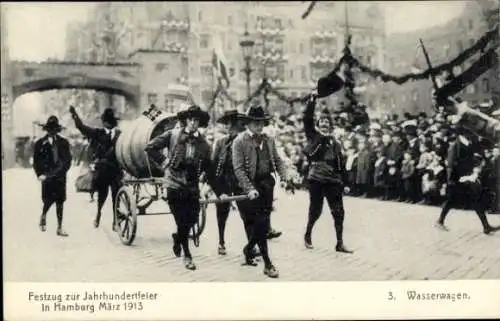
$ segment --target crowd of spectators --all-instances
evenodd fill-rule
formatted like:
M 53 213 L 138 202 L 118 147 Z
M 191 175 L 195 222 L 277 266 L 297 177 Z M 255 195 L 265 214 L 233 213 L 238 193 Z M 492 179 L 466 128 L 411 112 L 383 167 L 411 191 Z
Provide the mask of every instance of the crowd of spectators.
M 382 200 L 435 205 L 440 205 L 444 200 L 446 193 L 448 148 L 457 137 L 455 125 L 450 125 L 449 116 L 445 112 L 443 107 L 429 115 L 424 112 L 414 115 L 406 113 L 401 118 L 395 114 L 373 119 L 365 125 L 352 126 L 351 114 L 331 112 L 331 116 L 335 124 L 333 135 L 342 145 L 344 154 L 346 175 L 351 196 L 367 198 L 377 198 Z M 305 178 L 308 168 L 307 160 L 301 152 L 306 144 L 301 113 L 294 113 L 289 115 L 278 115 L 266 130 L 268 134 L 275 137 L 277 146 L 286 162 L 295 174 L 295 183 L 298 188 L 307 188 Z M 490 212 L 498 212 L 497 188 L 500 170 L 500 146 L 478 136 L 470 135 L 473 143 L 476 147 L 481 166 L 481 180 L 484 190 L 484 201 L 488 203 Z M 213 141 L 218 135 L 210 130 L 206 136 Z M 317 106 L 318 113 L 326 106 Z
M 447 176 L 447 152 L 450 145 L 456 138 L 455 128 L 450 123 L 444 110 L 441 106 L 437 111 L 429 115 L 423 112 L 413 115 L 406 113 L 401 118 L 395 114 L 372 119 L 368 124 L 353 126 L 350 113 L 332 111 L 331 116 L 335 124 L 333 135 L 342 145 L 344 154 L 346 175 L 351 196 L 422 204 L 437 205 L 441 204 L 445 197 Z M 268 134 L 275 137 L 277 146 L 287 165 L 294 175 L 294 180 L 297 188 L 306 188 L 307 160 L 301 152 L 307 143 L 303 129 L 302 114 L 296 112 L 286 115 L 276 115 L 269 126 L 265 129 Z M 491 144 L 485 139 L 471 135 L 482 161 L 481 181 L 485 192 L 485 201 L 489 203 L 490 212 L 498 212 L 497 187 L 500 170 L 500 146 Z M 83 137 L 70 137 L 74 165 L 79 165 L 85 154 L 88 143 Z M 212 142 L 222 134 L 218 127 L 210 127 L 205 133 L 208 140 Z M 318 113 L 326 106 L 317 106 Z

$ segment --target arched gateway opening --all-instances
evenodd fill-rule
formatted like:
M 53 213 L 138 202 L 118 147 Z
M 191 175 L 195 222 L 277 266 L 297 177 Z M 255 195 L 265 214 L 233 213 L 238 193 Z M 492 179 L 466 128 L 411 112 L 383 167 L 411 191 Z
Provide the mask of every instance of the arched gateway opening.
M 41 134 L 39 127 L 33 119 L 20 120 L 21 115 L 29 112 L 20 112 L 19 104 L 15 104 L 19 97 L 34 92 L 45 92 L 41 103 L 44 113 L 55 114 L 62 118 L 68 108 L 64 102 L 74 95 L 87 97 L 87 102 L 93 91 L 102 94 L 94 95 L 97 99 L 93 103 L 82 103 L 82 99 L 72 102 L 92 126 L 101 124 L 96 121 L 103 109 L 112 105 L 111 101 L 102 98 L 118 95 L 123 97 L 126 101 L 123 112 L 134 114 L 140 109 L 140 86 L 139 75 L 140 65 L 132 63 L 110 64 L 91 64 L 67 62 L 47 62 L 39 63 L 20 61 L 12 61 L 9 67 L 9 87 L 6 91 L 10 101 L 10 117 L 3 117 L 1 126 L 10 129 L 2 133 L 8 132 L 10 137 L 2 137 L 2 146 L 3 162 L 7 161 L 5 153 L 11 154 L 9 163 L 28 166 L 30 141 Z M 64 135 L 73 135 L 72 124 L 68 122 L 70 130 L 66 131 Z M 20 122 L 24 122 L 22 130 L 18 128 Z M 54 95 L 60 99 L 51 100 Z M 20 154 L 24 160 L 20 162 Z M 46 119 L 37 119 L 38 122 Z M 52 110 L 54 106 L 56 110 Z
M 69 62 L 48 62 L 38 63 L 18 61 L 13 61 L 11 67 L 12 98 L 14 99 L 24 94 L 35 91 L 43 91 L 55 89 L 90 89 L 124 96 L 130 103 L 130 105 L 137 107 L 140 101 L 139 71 L 141 67 L 139 64 L 131 63 L 109 64 L 100 64 Z

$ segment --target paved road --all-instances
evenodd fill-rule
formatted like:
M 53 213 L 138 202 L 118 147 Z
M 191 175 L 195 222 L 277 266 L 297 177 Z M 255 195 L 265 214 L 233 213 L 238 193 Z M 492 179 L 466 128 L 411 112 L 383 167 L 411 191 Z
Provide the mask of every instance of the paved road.
M 65 215 L 65 228 L 71 237 L 61 239 L 55 235 L 56 220 L 54 208 L 48 215 L 48 228 L 46 233 L 39 232 L 38 225 L 41 206 L 39 186 L 30 170 L 16 169 L 3 172 L 3 219 L 4 281 L 54 282 L 144 282 L 189 281 L 271 281 L 262 274 L 262 267 L 242 267 L 243 228 L 238 214 L 234 211 L 229 218 L 227 232 L 228 256 L 217 256 L 217 228 L 213 208 L 209 209 L 206 229 L 202 236 L 201 246 L 192 250 L 198 268 L 195 272 L 184 269 L 181 259 L 175 258 L 171 250 L 172 242 L 170 236 L 175 226 L 172 215 L 140 217 L 137 238 L 132 246 L 123 246 L 111 228 L 111 207 L 107 205 L 100 229 L 95 229 L 92 225 L 96 204 L 90 202 L 87 194 L 75 194 L 70 180 Z M 285 232 L 281 238 L 270 242 L 271 255 L 280 273 L 279 281 L 331 281 L 471 279 L 500 279 L 500 232 L 492 236 L 484 236 L 478 219 L 473 212 L 455 211 L 448 216 L 449 233 L 438 230 L 432 226 L 439 212 L 438 208 L 425 206 L 346 198 L 345 243 L 356 252 L 352 256 L 334 252 L 335 238 L 332 219 L 327 206 L 313 233 L 314 250 L 305 250 L 302 240 L 306 218 L 307 193 L 300 192 L 292 197 L 285 194 L 278 195 L 277 210 L 272 218 L 273 226 Z M 500 215 L 488 215 L 492 225 L 500 225 Z M 162 209 L 165 205 L 158 203 L 156 207 Z M 73 169 L 71 177 L 77 173 Z

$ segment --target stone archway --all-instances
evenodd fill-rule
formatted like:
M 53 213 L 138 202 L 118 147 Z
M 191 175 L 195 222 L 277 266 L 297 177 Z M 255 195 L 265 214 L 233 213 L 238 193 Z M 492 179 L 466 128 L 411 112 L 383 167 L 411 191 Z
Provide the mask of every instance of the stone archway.
M 15 99 L 22 95 L 31 92 L 58 89 L 91 89 L 112 94 L 119 94 L 126 98 L 130 106 L 139 108 L 141 96 L 140 83 L 140 76 L 141 64 L 127 63 L 105 64 L 69 62 L 64 61 L 54 62 L 44 62 L 10 61 L 6 72 L 2 73 L 2 169 L 14 166 L 15 160 L 15 151 L 13 129 L 13 107 Z

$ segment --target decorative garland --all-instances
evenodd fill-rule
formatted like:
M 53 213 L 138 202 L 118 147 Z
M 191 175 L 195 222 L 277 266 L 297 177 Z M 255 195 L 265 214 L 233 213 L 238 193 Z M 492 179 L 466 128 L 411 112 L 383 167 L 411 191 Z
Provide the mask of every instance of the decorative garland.
M 385 82 L 391 81 L 401 85 L 411 80 L 420 80 L 427 79 L 432 75 L 438 75 L 445 71 L 450 71 L 456 66 L 461 64 L 479 51 L 484 52 L 485 48 L 493 41 L 497 41 L 499 37 L 498 24 L 487 32 L 476 42 L 452 60 L 419 73 L 410 73 L 398 76 L 388 74 L 378 69 L 367 66 L 353 56 L 350 50 L 350 41 L 348 41 L 344 50 L 344 54 L 339 60 L 332 71 L 326 77 L 338 71 L 342 62 L 346 61 L 349 66 L 345 73 L 346 80 L 345 89 L 346 98 L 348 99 L 352 107 L 359 105 L 354 92 L 355 83 L 351 68 L 355 67 L 375 78 L 379 78 Z M 287 103 L 292 106 L 294 103 L 303 102 L 309 98 L 311 94 L 307 94 L 301 97 L 292 98 L 280 93 L 277 89 L 272 87 L 265 78 L 261 84 L 251 96 L 242 100 L 237 100 L 231 96 L 223 86 L 219 85 L 215 92 L 208 109 L 213 108 L 216 99 L 219 94 L 223 94 L 229 100 L 237 106 L 243 103 L 247 103 L 259 95 L 264 89 L 264 99 L 268 103 L 267 94 L 273 94 L 280 100 Z M 303 18 L 307 16 L 315 5 L 317 1 L 312 1 L 308 9 Z
M 428 69 L 420 73 L 410 73 L 398 76 L 388 74 L 376 68 L 372 68 L 366 65 L 365 65 L 352 55 L 346 56 L 349 61 L 363 72 L 364 72 L 375 78 L 380 78 L 382 81 L 387 82 L 391 81 L 400 84 L 406 83 L 410 80 L 418 80 L 427 79 L 432 75 L 438 75 L 445 71 L 451 71 L 456 66 L 460 65 L 473 55 L 479 51 L 484 51 L 489 43 L 499 38 L 498 24 L 492 29 L 487 32 L 475 43 L 456 57 L 450 61 L 434 67 L 430 70 Z

